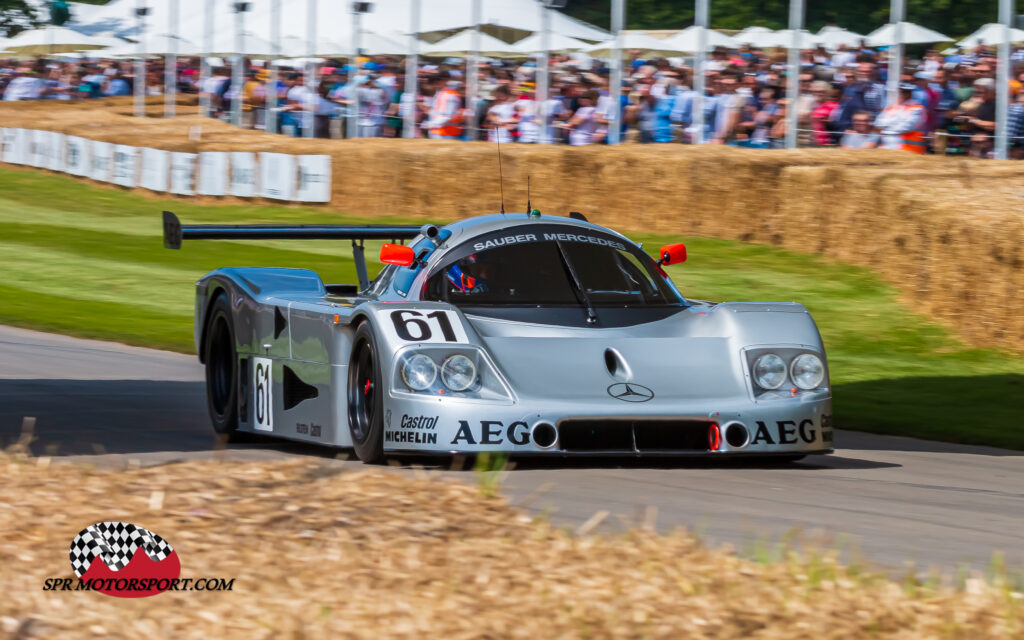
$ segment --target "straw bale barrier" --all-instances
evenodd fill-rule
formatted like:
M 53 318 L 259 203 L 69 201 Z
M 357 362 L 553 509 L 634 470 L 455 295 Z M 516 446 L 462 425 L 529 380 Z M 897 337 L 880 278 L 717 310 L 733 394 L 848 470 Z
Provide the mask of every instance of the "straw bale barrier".
M 707 146 L 659 145 L 571 148 L 565 146 L 507 145 L 502 148 L 506 210 L 523 211 L 527 201 L 527 176 L 531 177 L 531 203 L 549 213 L 584 212 L 591 220 L 626 231 L 709 236 L 769 244 L 803 252 L 812 252 L 873 269 L 902 290 L 914 307 L 950 325 L 975 344 L 1024 349 L 1024 213 L 1024 163 L 913 156 L 899 152 L 830 150 L 756 151 Z M 245 150 L 332 156 L 332 199 L 328 207 L 355 214 L 446 221 L 499 209 L 498 152 L 493 144 L 419 140 L 305 140 L 236 129 L 218 121 L 187 114 L 172 120 L 129 117 L 130 99 L 114 99 L 82 103 L 2 103 L 0 109 L 5 125 L 47 129 L 105 141 L 189 152 Z M 153 100 L 148 111 L 155 116 L 162 107 Z M 195 126 L 202 130 L 198 141 L 188 135 Z M 182 106 L 179 113 L 194 114 L 194 107 Z
M 659 638 L 796 640 L 929 638 L 986 640 L 1020 638 L 1024 630 L 1024 599 L 1004 577 L 988 582 L 974 577 L 956 589 L 935 584 L 896 583 L 874 572 L 840 566 L 832 553 L 788 557 L 780 562 L 759 564 L 739 558 L 726 549 L 707 550 L 683 530 L 663 537 L 643 530 L 607 537 L 575 534 L 531 520 L 499 499 L 484 499 L 475 487 L 455 482 L 376 471 L 349 471 L 338 461 L 313 459 L 264 462 L 206 460 L 152 467 L 98 470 L 48 459 L 0 454 L 6 499 L 0 505 L 0 636 L 11 638 L 530 638 Z M 80 530 L 100 520 L 119 520 L 147 528 L 171 543 L 181 562 L 181 578 L 234 578 L 231 591 L 169 591 L 150 598 L 122 599 L 86 591 L 43 591 L 46 578 L 74 578 L 67 549 Z

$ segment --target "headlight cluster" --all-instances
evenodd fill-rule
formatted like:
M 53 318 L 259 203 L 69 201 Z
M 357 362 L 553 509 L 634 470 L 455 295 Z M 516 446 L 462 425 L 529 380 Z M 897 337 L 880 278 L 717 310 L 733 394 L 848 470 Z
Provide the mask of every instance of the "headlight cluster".
M 446 389 L 455 392 L 461 392 L 469 390 L 478 382 L 477 369 L 473 361 L 465 355 L 461 354 L 450 355 L 443 360 L 439 366 L 431 356 L 422 353 L 418 353 L 404 359 L 400 369 L 403 382 L 412 390 L 421 392 L 429 390 L 434 387 L 439 375 L 441 382 Z
M 810 353 L 802 353 L 793 358 L 787 367 L 786 361 L 778 354 L 769 352 L 758 356 L 752 364 L 751 371 L 754 381 L 761 389 L 774 390 L 782 386 L 787 380 L 787 374 L 793 385 L 802 390 L 812 390 L 821 386 L 825 378 L 825 366 L 819 357 Z
M 505 403 L 513 402 L 513 395 L 507 383 L 499 374 L 495 366 L 484 351 L 473 345 L 422 345 L 403 350 L 398 356 L 393 370 L 391 387 L 394 393 Z

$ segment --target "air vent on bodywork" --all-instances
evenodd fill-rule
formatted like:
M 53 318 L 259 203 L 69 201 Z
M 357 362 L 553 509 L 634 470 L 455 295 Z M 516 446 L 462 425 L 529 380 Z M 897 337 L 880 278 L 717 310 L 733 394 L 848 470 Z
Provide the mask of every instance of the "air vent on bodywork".
M 617 380 L 624 381 L 629 381 L 632 377 L 632 373 L 621 354 L 615 348 L 607 348 L 604 353 L 604 358 L 606 367 L 610 375 Z
M 318 397 L 318 389 L 314 386 L 303 382 L 294 372 L 289 366 L 283 365 L 283 402 L 285 410 L 289 410 L 305 400 Z
M 285 329 L 287 325 L 287 321 L 284 315 L 281 311 L 279 307 L 274 307 L 274 340 L 278 339 L 280 335 Z
M 569 452 L 681 452 L 679 453 L 708 451 L 708 430 L 709 422 L 700 420 L 604 420 L 570 419 L 561 421 L 558 426 L 560 449 Z

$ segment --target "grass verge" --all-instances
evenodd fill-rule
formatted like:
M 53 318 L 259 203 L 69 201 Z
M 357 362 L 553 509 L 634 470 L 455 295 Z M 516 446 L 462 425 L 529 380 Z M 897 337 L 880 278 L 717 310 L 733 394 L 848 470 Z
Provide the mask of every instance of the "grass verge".
M 277 266 L 313 268 L 327 282 L 354 282 L 354 268 L 346 242 L 193 242 L 176 252 L 162 249 L 159 210 L 173 208 L 184 222 L 369 222 L 364 218 L 348 217 L 312 208 L 253 206 L 207 206 L 158 199 L 116 190 L 95 188 L 64 177 L 32 171 L 0 170 L 0 267 L 5 275 L 0 285 L 0 323 L 190 352 L 194 280 L 219 266 Z M 669 269 L 686 296 L 716 300 L 795 300 L 803 303 L 814 313 L 829 353 L 837 422 L 840 427 L 952 441 L 1024 449 L 1024 362 L 1016 355 L 993 349 L 972 349 L 946 329 L 900 304 L 897 291 L 866 270 L 811 255 L 709 238 L 682 238 L 689 246 L 690 262 Z M 679 239 L 636 235 L 648 248 Z M 374 256 L 377 244 L 367 250 Z
M 1024 601 L 1011 580 L 997 573 L 992 581 L 971 580 L 962 591 L 912 579 L 896 582 L 859 568 L 841 566 L 829 552 L 760 563 L 741 559 L 726 550 L 707 550 L 683 530 L 663 537 L 642 530 L 614 537 L 583 537 L 531 520 L 499 499 L 483 499 L 476 488 L 460 483 L 374 471 L 347 472 L 339 461 L 294 460 L 257 463 L 199 461 L 139 469 L 106 470 L 0 454 L 7 492 L 20 498 L 0 509 L 0 575 L 6 594 L 0 602 L 0 629 L 12 637 L 195 638 L 612 638 L 774 639 L 1019 638 L 1024 631 Z M 46 578 L 74 578 L 67 551 L 73 537 L 100 517 L 150 528 L 173 546 L 181 562 L 181 577 L 233 579 L 231 591 L 172 591 L 150 598 L 120 599 L 89 592 L 43 591 Z

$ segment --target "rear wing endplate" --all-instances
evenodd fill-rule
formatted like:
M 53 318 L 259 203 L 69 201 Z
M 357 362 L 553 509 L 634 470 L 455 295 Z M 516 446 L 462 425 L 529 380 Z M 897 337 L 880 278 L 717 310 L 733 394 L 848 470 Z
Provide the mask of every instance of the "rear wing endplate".
M 214 239 L 249 240 L 272 239 L 351 239 L 361 291 L 370 287 L 364 252 L 363 241 L 374 239 L 397 241 L 414 238 L 421 232 L 421 227 L 408 225 L 224 225 L 217 224 L 182 225 L 176 215 L 169 211 L 163 211 L 163 226 L 164 248 L 180 250 L 183 240 Z

